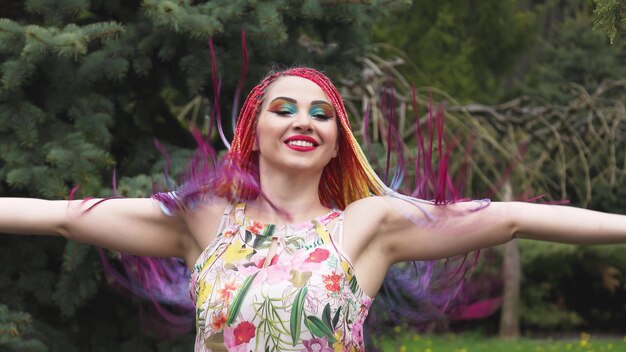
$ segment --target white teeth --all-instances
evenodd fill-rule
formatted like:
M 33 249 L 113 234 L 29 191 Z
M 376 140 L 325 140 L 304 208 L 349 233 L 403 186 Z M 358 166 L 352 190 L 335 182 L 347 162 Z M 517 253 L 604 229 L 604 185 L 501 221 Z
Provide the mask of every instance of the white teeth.
M 315 145 L 311 142 L 299 140 L 293 140 L 288 142 L 289 145 L 305 147 L 312 147 Z

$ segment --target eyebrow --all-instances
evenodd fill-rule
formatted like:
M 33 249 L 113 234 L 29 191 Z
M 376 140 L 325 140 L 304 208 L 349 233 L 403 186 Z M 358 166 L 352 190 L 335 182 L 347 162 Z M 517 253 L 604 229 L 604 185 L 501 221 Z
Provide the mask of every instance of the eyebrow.
M 296 100 L 291 98 L 285 97 L 278 97 L 274 99 L 269 103 L 271 103 L 278 100 L 283 100 L 296 104 L 297 102 Z
M 326 101 L 320 100 L 315 100 L 317 101 L 313 101 L 312 100 L 311 105 L 321 105 L 323 104 L 328 105 L 332 107 L 332 105 Z
M 287 97 L 277 97 L 270 102 L 271 103 L 277 100 L 284 100 L 292 103 L 297 104 L 297 100 Z M 323 104 L 328 105 L 332 107 L 332 106 L 329 102 L 322 100 L 314 100 L 316 101 L 312 101 L 310 105 L 321 105 Z

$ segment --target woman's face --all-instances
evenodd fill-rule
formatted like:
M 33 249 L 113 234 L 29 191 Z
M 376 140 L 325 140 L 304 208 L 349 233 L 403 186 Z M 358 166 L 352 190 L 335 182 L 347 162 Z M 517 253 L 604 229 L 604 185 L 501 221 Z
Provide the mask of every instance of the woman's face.
M 335 111 L 330 101 L 320 87 L 311 81 L 297 76 L 283 76 L 274 81 L 267 89 L 258 119 L 254 149 L 259 155 L 259 164 L 262 169 L 266 166 L 273 166 L 280 170 L 305 171 L 311 171 L 320 172 L 333 157 L 337 156 L 338 148 L 338 127 Z

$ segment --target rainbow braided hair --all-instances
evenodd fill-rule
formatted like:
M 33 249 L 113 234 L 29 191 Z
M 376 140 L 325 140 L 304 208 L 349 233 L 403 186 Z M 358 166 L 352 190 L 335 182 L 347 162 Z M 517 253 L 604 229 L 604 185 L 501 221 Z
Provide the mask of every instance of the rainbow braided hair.
M 310 68 L 294 68 L 269 74 L 258 85 L 253 88 L 247 97 L 240 112 L 231 147 L 226 157 L 227 162 L 244 172 L 255 173 L 254 169 L 258 169 L 258 162 L 252 150 L 254 142 L 258 116 L 268 87 L 279 78 L 285 76 L 296 76 L 310 80 L 319 86 L 327 96 L 335 110 L 338 121 L 340 133 L 338 157 L 332 159 L 324 169 L 319 187 L 320 200 L 326 207 L 336 207 L 343 209 L 353 201 L 373 195 L 384 195 L 388 189 L 373 170 L 352 133 L 347 113 L 337 88 L 333 84 L 325 75 L 318 71 Z M 215 184 L 213 191 L 218 196 L 228 198 L 253 199 L 258 196 L 259 190 L 255 183 L 245 184 L 230 177 L 224 178 Z
M 296 76 L 310 80 L 321 88 L 335 109 L 339 128 L 338 155 L 325 166 L 319 188 L 320 201 L 326 206 L 344 209 L 349 204 L 359 199 L 372 196 L 384 196 L 404 200 L 406 205 L 418 208 L 426 215 L 426 220 L 412 218 L 400 209 L 395 209 L 419 226 L 432 226 L 436 222 L 423 207 L 423 203 L 436 204 L 447 204 L 461 200 L 452 192 L 446 192 L 451 182 L 447 173 L 447 154 L 442 158 L 440 145 L 440 156 L 439 172 L 429 169 L 413 194 L 426 197 L 432 196 L 432 201 L 415 198 L 396 192 L 382 181 L 371 166 L 352 133 L 346 110 L 338 90 L 324 74 L 312 68 L 293 68 L 269 74 L 251 90 L 240 111 L 232 143 L 226 155 L 218 161 L 214 149 L 196 130 L 194 134 L 199 146 L 181 187 L 173 193 L 157 193 L 152 197 L 160 201 L 167 212 L 174 213 L 180 210 L 189 209 L 213 196 L 224 198 L 230 201 L 251 200 L 264 195 L 260 187 L 257 154 L 253 152 L 258 117 L 268 87 L 279 78 L 285 76 Z M 391 267 L 376 302 L 369 316 L 366 331 L 369 336 L 377 333 L 388 319 L 397 324 L 408 321 L 413 325 L 435 321 L 452 308 L 452 303 L 463 289 L 467 268 L 476 265 L 461 255 L 461 262 L 451 276 L 448 269 L 437 268 L 437 261 L 414 262 L 409 265 Z M 421 167 L 429 168 L 432 154 L 432 140 L 426 149 L 420 144 L 422 157 L 429 162 Z M 169 283 L 162 286 L 187 285 L 187 277 L 176 279 L 174 275 L 170 275 Z M 181 305 L 182 317 L 193 308 L 192 302 L 185 300 Z M 442 139 L 443 119 L 437 118 L 440 144 Z M 177 325 L 172 318 L 160 314 L 171 325 Z M 166 299 L 151 300 L 167 303 Z M 164 266 L 158 262 L 155 267 Z
M 437 170 L 432 170 L 412 193 L 427 196 L 432 196 L 432 200 L 425 201 L 396 192 L 381 180 L 368 161 L 352 132 L 347 113 L 339 92 L 327 76 L 312 68 L 293 68 L 269 74 L 249 93 L 240 112 L 233 140 L 226 158 L 245 174 L 253 174 L 258 167 L 258 162 L 252 150 L 256 133 L 257 119 L 268 87 L 279 78 L 285 76 L 296 76 L 310 80 L 322 89 L 334 108 L 339 124 L 338 156 L 330 161 L 323 170 L 319 190 L 320 201 L 326 206 L 344 209 L 349 204 L 359 199 L 372 196 L 386 196 L 407 201 L 406 206 L 414 206 L 425 214 L 428 220 L 406 217 L 418 226 L 433 226 L 433 219 L 421 205 L 425 203 L 445 205 L 462 200 L 450 184 L 447 165 L 449 151 L 444 155 L 441 151 L 443 124 L 443 116 L 437 116 L 439 152 L 440 161 Z M 445 269 L 437 268 L 438 261 L 413 262 L 408 265 L 392 266 L 385 280 L 377 301 L 371 312 L 366 325 L 366 334 L 371 337 L 381 332 L 380 321 L 390 320 L 397 324 L 408 322 L 416 327 L 439 319 L 449 311 L 457 310 L 455 314 L 464 311 L 463 299 L 455 302 L 463 289 L 465 282 L 464 277 L 467 270 L 475 265 L 476 256 L 473 263 L 462 256 L 449 259 L 452 275 Z M 247 186 L 234 178 L 229 178 L 213 190 L 223 197 L 253 199 L 259 195 L 258 181 Z M 430 148 L 421 147 L 422 156 L 430 161 L 432 157 L 432 141 Z M 376 350 L 372 339 L 367 338 L 369 349 Z M 235 194 L 233 194 L 233 182 L 237 183 Z M 477 210 L 484 208 L 488 203 L 482 203 Z M 395 209 L 401 214 L 406 214 L 399 209 Z
M 165 211 L 172 214 L 188 209 L 215 196 L 233 201 L 240 200 L 251 200 L 263 195 L 259 180 L 257 155 L 253 151 L 257 120 L 268 87 L 279 78 L 285 76 L 298 76 L 312 81 L 322 89 L 335 109 L 339 128 L 338 156 L 332 159 L 322 172 L 324 182 L 320 182 L 319 189 L 320 200 L 325 206 L 343 209 L 353 201 L 369 196 L 393 193 L 381 180 L 370 165 L 352 133 L 345 107 L 337 89 L 325 74 L 310 68 L 295 68 L 269 74 L 251 90 L 240 111 L 232 143 L 226 155 L 218 161 L 215 151 L 208 142 L 197 130 L 192 132 L 199 146 L 190 163 L 186 174 L 182 176 L 183 183 L 175 192 L 154 194 L 153 198 L 160 201 Z M 181 294 L 187 286 L 189 273 L 184 273 L 185 268 L 172 258 L 167 258 L 162 262 L 155 258 L 137 257 L 121 254 L 123 267 L 126 274 L 118 274 L 104 259 L 106 275 L 125 291 L 137 296 L 144 297 L 153 302 L 155 308 L 149 314 L 157 319 L 145 319 L 151 324 L 150 329 L 162 336 L 176 336 L 192 326 L 193 314 L 188 314 L 194 308 L 192 303 Z M 179 314 L 164 309 L 161 303 L 170 304 L 179 301 L 173 307 Z M 152 321 L 162 321 L 165 328 L 155 327 Z M 142 273 L 141 277 L 131 274 L 137 271 Z M 180 288 L 174 295 L 172 288 Z M 163 272 L 169 273 L 165 278 Z

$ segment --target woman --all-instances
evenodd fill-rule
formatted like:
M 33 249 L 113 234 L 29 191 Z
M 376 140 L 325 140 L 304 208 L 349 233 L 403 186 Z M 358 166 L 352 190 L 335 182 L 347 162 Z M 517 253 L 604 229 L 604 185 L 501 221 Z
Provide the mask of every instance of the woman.
M 440 259 L 503 243 L 517 237 L 577 244 L 626 243 L 626 216 L 602 213 L 569 207 L 511 202 L 502 203 L 464 202 L 443 206 L 399 195 L 386 188 L 369 166 L 350 131 L 345 109 L 336 89 L 324 75 L 312 69 L 300 68 L 271 74 L 252 90 L 242 108 L 231 149 L 226 157 L 225 169 L 235 170 L 236 178 L 221 169 L 205 183 L 194 181 L 177 193 L 157 194 L 153 199 L 114 199 L 103 202 L 85 212 L 95 201 L 82 202 L 50 201 L 31 199 L 0 199 L 0 233 L 60 235 L 70 239 L 136 255 L 184 258 L 192 272 L 191 292 L 195 301 L 197 326 L 196 351 L 319 350 L 363 350 L 362 326 L 370 306 L 390 266 L 399 261 Z

